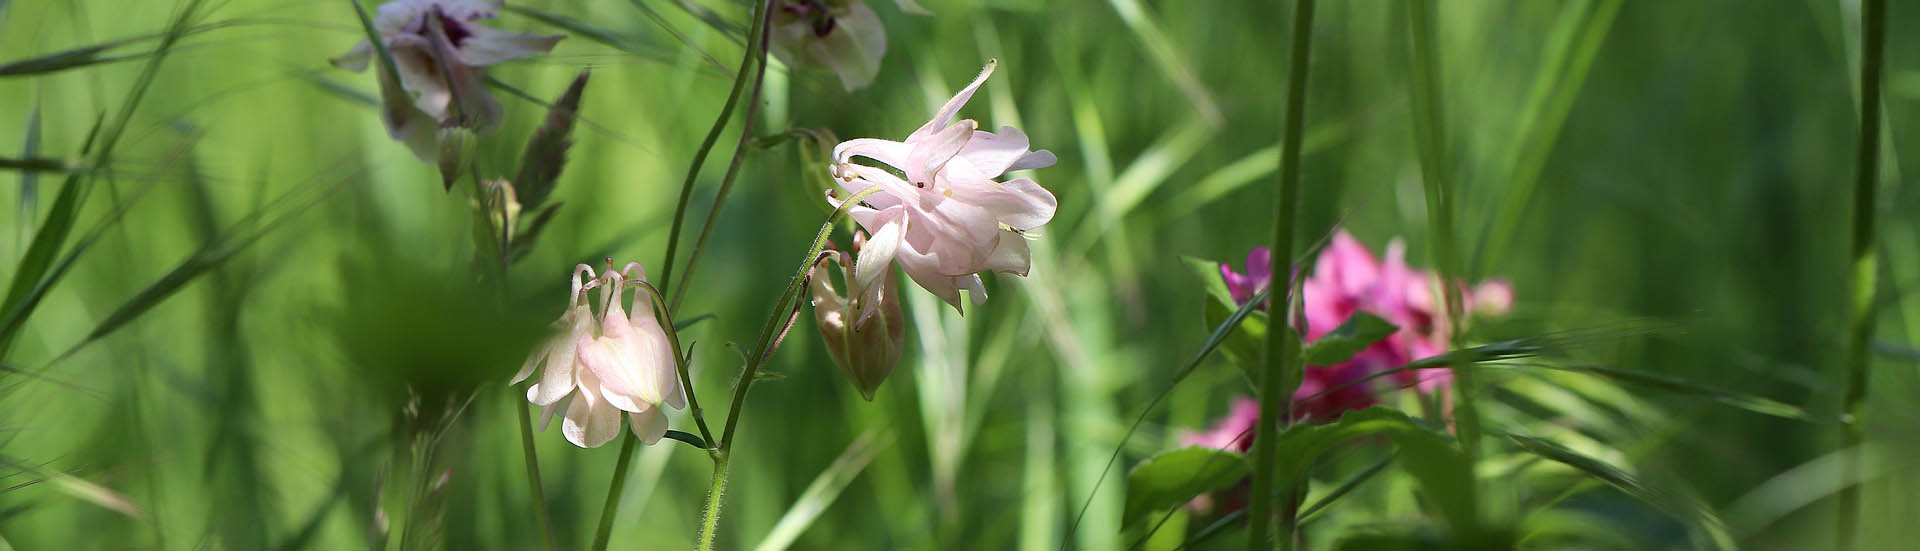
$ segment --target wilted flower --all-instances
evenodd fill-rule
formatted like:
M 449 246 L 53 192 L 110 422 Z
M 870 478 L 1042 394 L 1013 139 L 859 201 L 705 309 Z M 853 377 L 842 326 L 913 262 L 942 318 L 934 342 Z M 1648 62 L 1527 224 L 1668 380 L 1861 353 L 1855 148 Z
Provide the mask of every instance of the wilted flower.
M 568 310 L 556 324 L 560 332 L 531 357 L 512 380 L 513 384 L 529 378 L 537 367 L 545 365 L 538 382 L 528 389 L 528 401 L 544 408 L 543 429 L 566 400 L 562 431 L 569 441 L 581 447 L 597 447 L 610 441 L 620 432 L 622 411 L 630 418 L 632 432 L 648 445 L 657 442 L 668 430 L 664 406 L 683 410 L 686 401 L 675 370 L 675 352 L 654 313 L 648 289 L 636 286 L 630 316 L 620 302 L 629 277 L 645 278 L 637 263 L 630 263 L 621 273 L 610 270 L 596 279 L 587 265 L 577 265 Z M 585 291 L 601 288 L 602 315 L 595 317 Z M 581 273 L 590 279 L 582 284 Z
M 960 289 L 968 290 L 976 304 L 984 302 L 987 296 L 977 273 L 989 270 L 1025 276 L 1030 267 L 1030 255 L 1023 233 L 1049 222 L 1058 207 L 1056 197 L 1029 178 L 995 181 L 1006 172 L 1051 166 L 1056 157 L 1046 150 L 1030 151 L 1027 136 L 1017 129 L 1003 126 L 998 134 L 979 130 L 976 120 L 951 120 L 993 71 L 996 64 L 990 61 L 977 78 L 942 106 L 932 119 L 901 142 L 867 138 L 848 140 L 835 146 L 833 172 L 845 192 L 856 193 L 877 185 L 883 190 L 849 210 L 849 215 L 872 234 L 860 261 L 882 265 L 895 260 L 917 284 L 961 309 Z M 851 162 L 858 155 L 899 170 L 905 178 L 881 168 Z M 827 200 L 837 207 L 842 199 L 831 189 Z
M 770 33 L 772 53 L 789 66 L 805 63 L 822 65 L 834 71 L 845 89 L 850 91 L 867 86 L 876 76 L 886 48 L 885 30 L 875 12 L 861 0 L 777 0 L 774 5 Z M 910 0 L 900 0 L 898 4 L 904 12 L 925 15 L 929 14 Z
M 1321 398 L 1296 405 L 1296 414 L 1329 420 L 1343 411 L 1362 408 L 1373 403 L 1370 391 L 1361 384 L 1350 384 L 1362 377 L 1447 352 L 1451 329 L 1435 295 L 1441 282 L 1433 272 L 1407 267 L 1404 242 L 1396 239 L 1388 244 L 1384 260 L 1378 258 L 1348 232 L 1340 230 L 1317 259 L 1313 273 L 1301 283 L 1301 321 L 1305 322 L 1304 340 L 1309 343 L 1318 340 L 1361 311 L 1379 317 L 1399 328 L 1392 335 L 1367 347 L 1347 361 L 1334 366 L 1307 366 L 1296 400 L 1325 393 Z M 1270 284 L 1270 252 L 1257 247 L 1248 255 L 1245 275 L 1222 266 L 1223 277 L 1234 299 L 1243 302 Z M 1492 279 L 1471 288 L 1461 287 L 1464 314 L 1500 315 L 1510 309 L 1514 295 L 1509 283 Z M 1402 384 L 1415 386 L 1425 393 L 1435 391 L 1451 379 L 1451 372 L 1445 368 L 1398 372 L 1395 377 Z
M 495 17 L 498 5 L 482 0 L 396 0 L 380 5 L 373 26 L 393 60 L 401 82 L 392 82 L 382 70 L 379 77 L 384 102 L 383 117 L 391 136 L 409 146 L 423 160 L 433 161 L 439 153 L 439 134 L 442 127 L 464 127 L 483 131 L 491 128 L 499 119 L 501 106 L 485 88 L 481 67 L 548 52 L 563 36 L 512 33 L 477 25 L 476 21 Z M 345 54 L 331 60 L 335 66 L 358 72 L 366 68 L 376 51 L 372 44 L 364 40 Z
M 902 352 L 906 322 L 900 306 L 900 296 L 892 265 L 883 261 L 875 263 L 862 256 L 856 260 L 843 252 L 831 251 L 819 257 L 811 271 L 809 279 L 817 325 L 835 362 L 867 400 L 872 400 L 875 391 L 894 369 Z M 844 297 L 834 288 L 827 263 L 836 264 L 848 289 Z M 862 236 L 856 232 L 855 243 L 856 254 L 862 247 Z

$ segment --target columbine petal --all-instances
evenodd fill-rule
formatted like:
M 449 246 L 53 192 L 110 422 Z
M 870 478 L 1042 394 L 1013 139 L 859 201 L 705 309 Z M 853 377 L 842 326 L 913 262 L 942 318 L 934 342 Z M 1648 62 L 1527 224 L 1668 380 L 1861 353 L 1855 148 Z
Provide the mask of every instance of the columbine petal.
M 974 80 L 945 103 L 930 121 L 911 134 L 907 141 L 911 143 L 920 141 L 944 129 L 948 123 L 969 100 L 974 93 L 992 73 L 997 65 L 997 60 L 990 60 Z
M 871 238 L 866 241 L 857 258 L 854 273 L 857 283 L 849 286 L 857 289 L 873 288 L 880 277 L 887 273 L 903 239 L 904 233 L 903 226 L 908 223 L 904 216 L 877 229 Z
M 906 159 L 913 149 L 911 144 L 875 138 L 859 138 L 842 142 L 833 148 L 833 157 L 836 162 L 843 163 L 851 161 L 854 156 L 866 157 L 891 166 L 902 166 L 906 164 Z
M 566 438 L 577 446 L 588 448 L 598 447 L 610 441 L 617 435 L 620 428 L 619 410 L 601 400 L 591 388 L 583 387 L 576 393 L 563 418 L 562 431 Z
M 846 91 L 851 91 L 868 86 L 878 73 L 887 46 L 885 30 L 877 16 L 863 1 L 854 1 L 847 4 L 847 11 L 835 18 L 835 29 L 825 37 L 807 43 L 808 54 L 834 71 Z
M 1031 179 L 1022 178 L 1003 182 L 995 182 L 990 180 L 956 181 L 951 184 L 956 198 L 964 197 L 964 201 L 984 208 L 999 222 L 1016 229 L 1026 230 L 1036 228 L 1049 222 L 1059 208 L 1057 198 L 1050 192 Z
M 514 33 L 477 25 L 466 25 L 466 29 L 470 34 L 461 41 L 454 53 L 460 62 L 469 66 L 480 67 L 520 59 L 548 52 L 565 36 L 558 35 L 542 35 L 530 33 Z
M 906 167 L 901 167 L 905 172 L 909 182 L 922 187 L 935 183 L 935 177 L 966 145 L 977 128 L 977 122 L 970 119 L 959 122 L 914 143 L 914 147 L 908 156 Z
M 1025 237 L 1016 232 L 1007 231 L 1003 233 L 997 245 L 990 256 L 986 264 L 987 268 L 993 271 L 1015 274 L 1023 277 L 1027 275 L 1031 265 L 1031 255 Z
M 668 425 L 666 416 L 664 411 L 657 407 L 651 407 L 641 411 L 628 414 L 630 425 L 630 429 L 634 435 L 640 438 L 643 444 L 650 445 L 657 443 L 667 431 Z
M 984 131 L 976 131 L 960 154 L 987 178 L 993 178 L 1014 170 L 1035 169 L 1050 166 L 1056 162 L 1054 155 L 1047 150 L 1029 151 L 1029 139 L 1022 131 L 1010 126 L 1002 126 L 998 134 Z

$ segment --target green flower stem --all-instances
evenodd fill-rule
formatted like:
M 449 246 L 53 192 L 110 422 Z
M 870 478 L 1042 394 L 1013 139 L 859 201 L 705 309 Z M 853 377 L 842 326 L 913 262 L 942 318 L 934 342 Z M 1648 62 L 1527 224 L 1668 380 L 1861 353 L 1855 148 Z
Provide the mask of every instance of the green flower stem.
M 670 307 L 677 308 L 688 288 L 698 261 L 710 237 L 744 159 L 754 141 L 752 133 L 755 116 L 758 110 L 766 69 L 766 60 L 769 50 L 770 19 L 772 15 L 771 0 L 758 9 L 763 13 L 762 19 L 756 22 L 761 33 L 754 38 L 753 44 L 757 44 L 758 52 L 755 71 L 747 101 L 740 134 L 734 153 L 697 238 L 686 265 L 684 276 L 675 288 Z
M 614 517 L 624 487 L 629 465 L 635 450 L 638 446 L 638 438 L 630 431 L 626 431 L 607 498 L 604 504 L 601 516 L 591 548 L 594 551 L 603 551 L 607 549 Z
M 1288 339 L 1298 339 L 1292 332 L 1279 329 L 1286 327 L 1288 294 L 1284 293 L 1271 298 L 1269 311 L 1274 313 L 1276 329 L 1267 332 L 1268 364 L 1261 379 L 1259 397 L 1262 422 L 1257 425 L 1253 454 L 1254 468 L 1250 503 L 1248 549 L 1257 551 L 1268 547 L 1268 535 L 1275 520 L 1275 499 L 1278 480 L 1277 420 L 1290 423 L 1290 396 L 1298 381 L 1298 346 Z M 1276 203 L 1274 236 L 1271 244 L 1272 274 L 1291 293 L 1291 267 L 1293 232 L 1298 208 L 1299 163 L 1314 4 L 1314 0 L 1296 0 L 1292 32 L 1291 59 L 1278 181 L 1279 191 Z M 1291 549 L 1295 538 L 1292 505 L 1298 492 L 1287 491 L 1287 518 L 1281 519 L 1279 537 L 1281 549 Z
M 554 546 L 553 532 L 545 498 L 538 465 L 530 416 L 525 405 L 510 392 L 510 404 L 517 413 L 521 434 L 522 445 L 529 486 L 535 501 L 535 509 L 542 533 L 544 549 L 553 550 Z
M 1849 421 L 1843 428 L 1842 450 L 1855 449 L 1863 440 L 1862 416 L 1866 405 L 1874 317 L 1873 306 L 1876 289 L 1877 262 L 1874 239 L 1881 104 L 1881 91 L 1886 5 L 1885 0 L 1865 0 L 1862 18 L 1861 118 L 1858 137 L 1852 242 L 1852 271 L 1849 310 L 1850 330 L 1846 356 L 1848 363 L 1842 408 Z M 1858 485 L 1848 485 L 1840 491 L 1838 502 L 1835 550 L 1850 551 L 1856 547 L 1860 498 Z M 1846 469 L 1857 471 L 1859 459 L 1846 463 Z
M 696 548 L 702 551 L 711 551 L 728 477 L 728 470 L 736 427 L 749 390 L 756 378 L 759 367 L 769 358 L 776 339 L 791 318 L 791 311 L 804 288 L 810 268 L 823 249 L 834 225 L 845 216 L 848 211 L 867 197 L 880 192 L 881 188 L 874 186 L 853 195 L 845 200 L 824 222 L 799 266 L 780 297 L 776 302 L 759 338 L 737 382 L 718 447 L 712 450 L 714 465 Z
M 763 48 L 759 43 L 770 7 L 768 2 L 756 3 L 752 21 L 754 26 L 748 31 L 749 41 L 744 50 L 733 85 L 718 117 L 696 152 L 690 165 L 678 198 L 660 279 L 662 288 L 667 286 L 672 280 L 678 243 L 686 212 L 697 177 L 707 157 L 731 118 L 741 93 L 747 82 L 748 71 L 753 70 L 756 57 Z

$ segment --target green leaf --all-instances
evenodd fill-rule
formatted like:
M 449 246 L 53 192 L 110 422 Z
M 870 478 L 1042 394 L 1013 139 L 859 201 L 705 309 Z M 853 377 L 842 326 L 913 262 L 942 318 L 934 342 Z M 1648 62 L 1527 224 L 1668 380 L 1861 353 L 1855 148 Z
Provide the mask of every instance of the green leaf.
M 1280 433 L 1277 446 L 1280 451 L 1276 467 L 1277 479 L 1285 485 L 1302 480 L 1317 460 L 1333 447 L 1356 438 L 1380 435 L 1399 447 L 1400 467 L 1411 475 L 1443 519 L 1459 534 L 1477 534 L 1477 501 L 1472 466 L 1447 433 L 1392 409 L 1374 407 L 1346 413 L 1335 423 L 1323 425 L 1295 425 Z
M 1232 298 L 1221 271 L 1222 263 L 1188 256 L 1181 256 L 1182 263 L 1190 268 L 1202 283 L 1208 295 L 1228 307 L 1229 311 L 1237 306 Z
M 878 454 L 893 443 L 893 436 L 881 429 L 870 429 L 859 437 L 831 464 L 819 474 L 794 502 L 755 549 L 769 551 L 788 549 L 801 534 L 835 501 L 837 497 Z
M 1147 459 L 1129 473 L 1124 518 L 1127 522 L 1137 522 L 1147 513 L 1179 506 L 1199 495 L 1229 486 L 1250 475 L 1251 469 L 1245 455 L 1236 452 L 1201 446 L 1193 446 L 1163 453 Z
M 1736 546 L 1724 523 L 1709 505 L 1692 496 L 1643 483 L 1635 474 L 1596 458 L 1588 456 L 1543 438 L 1509 433 L 1508 438 L 1530 453 L 1571 467 L 1686 522 L 1690 523 L 1712 542 L 1715 548 L 1732 549 Z
M 1372 344 L 1393 334 L 1398 328 L 1385 320 L 1367 313 L 1355 313 L 1351 318 L 1320 338 L 1307 345 L 1304 352 L 1304 364 L 1324 366 L 1338 364 L 1346 361 Z
M 1726 390 L 1666 375 L 1595 365 L 1563 365 L 1548 363 L 1530 363 L 1511 365 L 1492 364 L 1484 367 L 1504 369 L 1543 369 L 1592 374 L 1628 384 L 1653 388 L 1676 393 L 1703 396 L 1725 405 L 1751 412 L 1787 419 L 1824 423 L 1836 423 L 1842 420 L 1830 414 L 1816 414 L 1801 407 L 1759 396 Z

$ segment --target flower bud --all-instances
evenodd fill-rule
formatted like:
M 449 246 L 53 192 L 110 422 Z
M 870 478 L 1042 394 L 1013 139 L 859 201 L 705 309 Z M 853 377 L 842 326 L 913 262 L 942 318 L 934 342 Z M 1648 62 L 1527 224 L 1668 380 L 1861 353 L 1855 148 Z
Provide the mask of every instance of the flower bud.
M 844 253 L 829 252 L 821 257 L 810 272 L 810 286 L 817 325 L 834 361 L 849 378 L 865 399 L 871 401 L 877 389 L 893 371 L 903 350 L 905 321 L 900 305 L 900 294 L 891 262 L 871 269 L 879 274 L 859 274 L 847 268 L 856 264 Z M 850 293 L 844 297 L 834 288 L 830 272 L 826 265 L 830 262 L 836 265 Z

